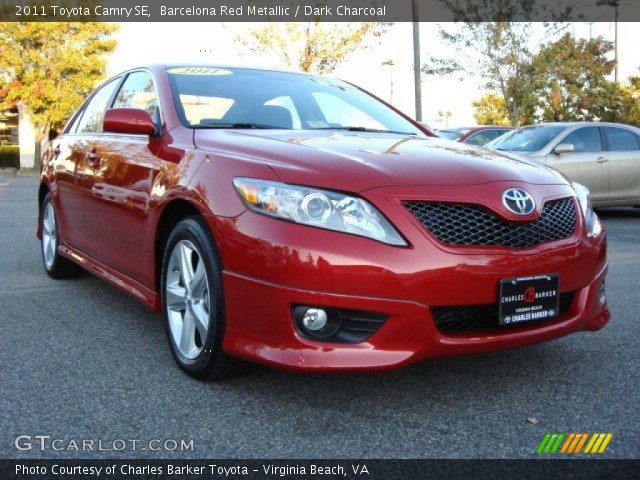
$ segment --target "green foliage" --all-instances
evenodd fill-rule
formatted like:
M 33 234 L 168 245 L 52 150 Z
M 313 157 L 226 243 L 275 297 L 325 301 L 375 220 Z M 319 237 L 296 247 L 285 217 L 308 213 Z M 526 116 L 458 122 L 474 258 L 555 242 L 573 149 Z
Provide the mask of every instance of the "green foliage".
M 462 24 L 454 31 L 441 30 L 441 36 L 444 41 L 457 48 L 459 52 L 455 59 L 432 59 L 430 64 L 423 66 L 423 71 L 445 74 L 453 70 L 458 70 L 483 79 L 484 87 L 501 95 L 511 125 L 516 125 L 524 118 L 531 118 L 535 102 L 531 95 L 533 83 L 532 61 L 534 56 L 530 47 L 533 35 L 534 25 L 529 22 L 475 22 L 471 21 Z M 544 24 L 545 36 L 554 34 L 561 27 L 555 24 Z
M 389 24 L 372 22 L 336 23 L 316 22 L 305 23 L 299 22 L 269 23 L 266 27 L 262 27 L 250 29 L 248 35 L 236 36 L 236 41 L 240 43 L 253 52 L 261 53 L 272 52 L 276 53 L 287 67 L 307 72 L 330 73 L 351 53 L 371 46 L 371 40 L 378 37 L 384 33 Z
M 543 39 L 555 35 L 567 27 L 567 23 L 558 23 L 570 17 L 573 10 L 571 5 L 561 4 L 553 5 L 537 0 L 479 0 L 472 2 L 465 0 L 440 0 L 452 13 L 456 22 L 462 22 L 452 31 L 442 28 L 440 32 L 444 41 L 457 48 L 458 52 L 455 58 L 445 59 L 433 59 L 422 68 L 425 73 L 447 74 L 454 70 L 459 70 L 483 79 L 485 88 L 498 93 L 502 98 L 510 124 L 516 125 L 524 121 L 532 121 L 535 110 L 535 99 L 532 95 L 534 76 L 532 65 L 535 47 Z M 554 22 L 509 21 L 515 19 L 524 20 L 544 17 Z M 534 34 L 543 29 L 542 39 L 535 38 Z M 487 17 L 497 21 L 486 22 Z
M 619 92 L 615 85 L 606 78 L 614 69 L 616 63 L 606 57 L 613 48 L 613 44 L 601 38 L 589 40 L 577 40 L 568 33 L 558 40 L 543 46 L 532 61 L 532 70 L 535 81 L 533 88 L 540 111 L 538 117 L 544 121 L 564 121 L 591 120 L 610 117 L 613 109 L 619 108 Z
M 19 168 L 19 148 L 16 146 L 0 146 L 0 168 L 4 168 L 9 167 Z
M 8 108 L 20 104 L 24 106 L 37 130 L 36 136 L 38 140 L 46 137 L 51 129 L 60 129 L 72 113 L 103 77 L 106 65 L 105 55 L 115 50 L 116 42 L 109 37 L 117 28 L 113 24 L 93 22 L 81 23 L 47 22 L 2 22 L 0 26 L 0 108 Z

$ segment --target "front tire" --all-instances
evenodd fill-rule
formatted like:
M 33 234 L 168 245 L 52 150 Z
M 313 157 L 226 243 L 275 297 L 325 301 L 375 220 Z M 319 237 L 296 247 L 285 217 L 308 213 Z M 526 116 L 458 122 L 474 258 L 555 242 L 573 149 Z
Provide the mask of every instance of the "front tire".
M 82 272 L 82 268 L 70 260 L 60 255 L 58 251 L 59 239 L 59 229 L 54 204 L 50 193 L 47 193 L 43 201 L 40 215 L 41 227 L 41 249 L 44 267 L 47 274 L 54 279 L 66 279 L 78 277 Z
M 162 304 L 169 344 L 173 355 L 180 368 L 192 377 L 209 380 L 220 380 L 237 375 L 245 364 L 240 360 L 225 354 L 222 350 L 222 342 L 225 331 L 225 317 L 221 262 L 213 240 L 202 220 L 198 217 L 190 217 L 178 223 L 169 237 L 164 251 L 161 282 Z

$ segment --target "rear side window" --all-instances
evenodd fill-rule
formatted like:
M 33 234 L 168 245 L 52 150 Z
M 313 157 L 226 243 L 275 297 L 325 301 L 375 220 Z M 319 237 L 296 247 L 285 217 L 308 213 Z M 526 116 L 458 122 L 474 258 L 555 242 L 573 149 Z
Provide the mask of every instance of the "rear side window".
M 155 121 L 159 121 L 159 110 L 158 101 L 152 77 L 148 72 L 144 71 L 130 73 L 126 79 L 116 97 L 113 108 L 133 108 L 146 110 Z
M 77 128 L 77 133 L 88 133 L 101 132 L 104 113 L 113 94 L 118 83 L 118 79 L 114 79 L 102 87 L 95 93 L 86 107 L 83 113 Z
M 612 151 L 626 151 L 639 150 L 640 146 L 637 135 L 630 131 L 625 129 L 612 127 L 605 127 L 604 129 L 609 145 L 609 149 Z
M 603 149 L 602 140 L 599 127 L 583 127 L 574 131 L 565 137 L 560 143 L 569 143 L 574 145 L 574 152 L 587 152 L 602 151 Z

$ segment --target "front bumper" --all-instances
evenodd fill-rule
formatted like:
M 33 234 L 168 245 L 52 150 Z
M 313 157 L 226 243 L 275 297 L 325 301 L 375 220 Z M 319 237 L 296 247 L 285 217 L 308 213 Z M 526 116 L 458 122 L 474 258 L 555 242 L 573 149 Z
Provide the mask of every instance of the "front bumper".
M 609 310 L 600 304 L 597 291 L 606 274 L 606 267 L 590 284 L 577 291 L 568 313 L 550 322 L 517 326 L 507 331 L 470 334 L 443 335 L 437 329 L 427 306 L 411 301 L 361 297 L 296 289 L 244 277 L 228 272 L 224 274 L 226 297 L 227 327 L 223 348 L 229 354 L 267 365 L 297 370 L 338 370 L 353 371 L 367 369 L 388 369 L 406 365 L 429 358 L 480 353 L 529 345 L 551 340 L 577 331 L 600 329 L 609 321 Z M 307 340 L 297 333 L 291 319 L 291 303 L 297 303 L 389 313 L 389 318 L 379 331 L 366 341 L 358 344 L 328 343 Z
M 223 349 L 229 354 L 268 365 L 299 370 L 341 370 L 388 369 L 435 357 L 479 353 L 534 344 L 579 331 L 601 329 L 609 319 L 609 309 L 600 303 L 598 291 L 606 273 L 606 236 L 599 222 L 587 235 L 580 219 L 572 238 L 521 250 L 474 248 L 449 248 L 437 243 L 398 203 L 383 201 L 394 196 L 387 191 L 374 193 L 369 196 L 395 224 L 411 243 L 411 248 L 392 247 L 367 239 L 289 223 L 247 212 L 233 219 L 208 218 L 216 237 L 224 267 L 226 327 Z M 428 307 L 497 303 L 499 279 L 544 273 L 559 273 L 561 292 L 575 292 L 571 306 L 563 315 L 547 322 L 519 325 L 504 329 L 474 333 L 442 334 L 436 326 Z M 291 306 L 301 304 L 388 314 L 388 319 L 375 334 L 363 342 L 354 344 L 310 340 L 299 335 L 292 320 Z M 561 186 L 548 186 L 546 196 L 566 195 Z

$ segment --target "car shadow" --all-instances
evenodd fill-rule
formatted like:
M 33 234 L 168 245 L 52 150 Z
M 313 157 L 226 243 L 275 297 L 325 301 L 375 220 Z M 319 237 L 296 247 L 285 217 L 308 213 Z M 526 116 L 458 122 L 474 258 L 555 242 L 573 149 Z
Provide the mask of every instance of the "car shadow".
M 633 218 L 640 218 L 640 208 L 628 207 L 596 207 L 595 210 L 597 214 L 601 219 L 614 218 L 620 218 L 624 217 Z

